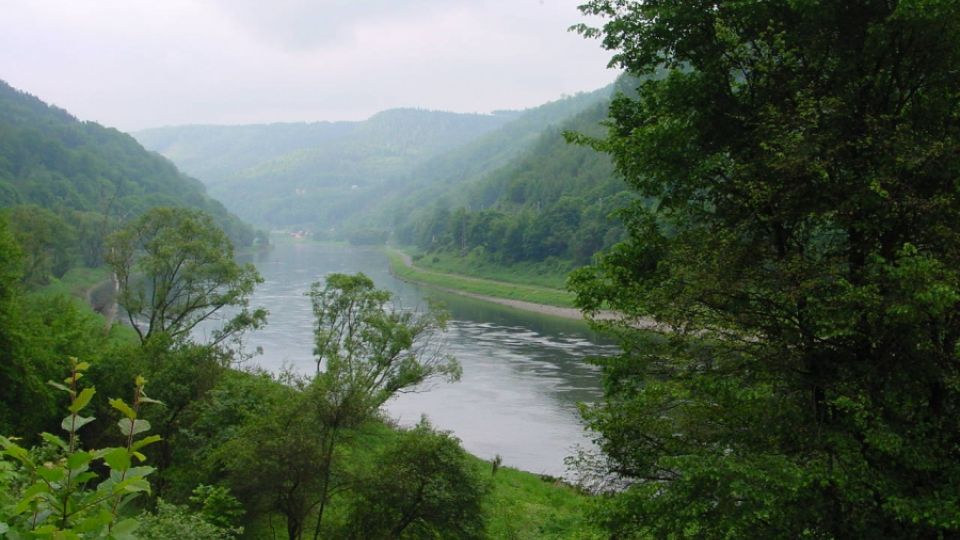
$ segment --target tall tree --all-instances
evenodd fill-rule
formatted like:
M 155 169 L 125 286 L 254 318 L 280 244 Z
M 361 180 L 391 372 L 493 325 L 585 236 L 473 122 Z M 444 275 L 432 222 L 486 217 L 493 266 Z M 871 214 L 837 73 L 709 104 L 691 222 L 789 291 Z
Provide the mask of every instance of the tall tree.
M 249 299 L 254 287 L 263 280 L 252 265 L 240 265 L 234 261 L 232 243 L 204 212 L 180 208 L 154 208 L 127 227 L 110 236 L 108 243 L 107 261 L 115 273 L 120 286 L 118 302 L 127 313 L 131 324 L 143 342 L 161 332 L 175 340 L 187 337 L 195 327 L 226 307 L 239 310 L 213 336 L 213 342 L 220 342 L 246 329 L 264 324 L 266 313 L 263 309 L 248 310 Z
M 445 315 L 434 311 L 423 314 L 400 309 L 390 303 L 392 295 L 387 291 L 376 289 L 373 280 L 361 273 L 353 275 L 335 274 L 328 275 L 324 284 L 314 283 L 309 293 L 316 321 L 314 352 L 317 364 L 317 373 L 311 384 L 312 409 L 322 425 L 322 457 L 317 475 L 323 480 L 313 538 L 318 540 L 322 526 L 325 508 L 331 490 L 335 453 L 345 430 L 355 427 L 370 419 L 384 403 L 399 393 L 410 390 L 426 380 L 435 377 L 460 378 L 460 368 L 455 359 L 441 352 L 434 337 L 445 326 Z
M 613 470 L 633 483 L 599 514 L 617 538 L 648 534 L 659 537 L 942 537 L 960 534 L 960 196 L 960 4 L 952 0 L 765 0 L 759 1 L 595 0 L 580 6 L 583 13 L 607 18 L 601 28 L 578 27 L 616 53 L 611 63 L 639 76 L 656 75 L 641 84 L 635 97 L 621 96 L 613 102 L 607 138 L 587 142 L 610 154 L 628 183 L 656 206 L 634 205 L 625 216 L 631 236 L 573 279 L 581 306 L 592 311 L 610 307 L 623 314 L 618 321 L 596 322 L 621 336 L 623 354 L 604 360 L 606 402 L 586 413 Z M 636 330 L 643 317 L 660 321 L 658 332 Z

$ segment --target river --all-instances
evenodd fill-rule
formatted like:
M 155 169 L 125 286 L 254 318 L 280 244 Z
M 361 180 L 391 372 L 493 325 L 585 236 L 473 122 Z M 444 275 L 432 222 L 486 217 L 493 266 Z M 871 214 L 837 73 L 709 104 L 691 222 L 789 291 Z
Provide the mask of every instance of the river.
M 528 313 L 403 282 L 390 275 L 386 256 L 378 250 L 308 242 L 281 241 L 270 250 L 245 257 L 242 262 L 254 262 L 266 281 L 255 292 L 251 305 L 264 307 L 270 311 L 268 326 L 247 336 L 247 349 L 262 348 L 263 353 L 250 361 L 272 371 L 288 368 L 307 374 L 316 368 L 312 355 L 313 319 L 309 298 L 304 295 L 311 283 L 322 280 L 326 274 L 363 272 L 373 279 L 378 287 L 393 291 L 396 304 L 405 308 L 426 307 L 428 297 L 442 302 L 453 317 L 442 337 L 446 352 L 457 357 L 464 371 L 459 383 L 433 382 L 415 392 L 403 394 L 387 403 L 386 413 L 403 425 L 413 425 L 425 414 L 436 428 L 452 431 L 469 451 L 488 460 L 500 454 L 504 464 L 537 473 L 565 476 L 564 459 L 579 446 L 590 447 L 590 435 L 583 430 L 576 404 L 595 401 L 601 396 L 599 370 L 584 361 L 588 356 L 610 354 L 616 349 L 608 344 L 601 344 L 584 323 Z

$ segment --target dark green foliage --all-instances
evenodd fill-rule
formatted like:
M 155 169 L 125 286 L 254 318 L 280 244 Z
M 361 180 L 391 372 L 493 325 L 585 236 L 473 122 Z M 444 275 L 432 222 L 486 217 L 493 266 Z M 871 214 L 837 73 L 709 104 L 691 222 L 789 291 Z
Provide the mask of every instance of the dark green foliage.
M 77 229 L 80 241 L 90 244 L 83 247 L 86 264 L 100 265 L 95 247 L 109 231 L 109 226 L 157 206 L 182 206 L 200 209 L 210 214 L 238 245 L 250 245 L 254 231 L 227 212 L 221 204 L 208 197 L 200 183 L 180 173 L 170 162 L 143 149 L 132 137 L 92 122 L 80 122 L 65 111 L 45 104 L 33 96 L 20 92 L 0 81 L 0 207 L 33 204 L 53 211 Z
M 140 523 L 136 533 L 139 540 L 230 540 L 238 537 L 243 529 L 221 526 L 211 521 L 207 515 L 194 512 L 185 506 L 168 503 L 162 499 L 158 499 L 156 512 L 145 513 L 138 516 Z
M 960 272 L 960 198 L 957 189 L 960 154 L 960 4 L 953 1 L 833 1 L 693 2 L 596 0 L 581 9 L 610 19 L 602 29 L 580 28 L 616 52 L 613 63 L 638 76 L 668 67 L 668 76 L 641 84 L 638 96 L 615 99 L 607 138 L 590 143 L 611 154 L 629 185 L 657 206 L 633 206 L 626 215 L 631 237 L 574 278 L 580 305 L 592 312 L 606 307 L 622 313 L 621 321 L 597 323 L 622 337 L 623 354 L 605 360 L 606 401 L 585 413 L 610 461 L 610 470 L 634 482 L 625 492 L 611 496 L 596 516 L 615 537 L 796 538 L 940 538 L 960 535 Z M 663 325 L 654 333 L 640 333 L 635 324 L 652 317 Z
M 345 537 L 361 539 L 376 538 L 390 539 L 409 538 L 425 538 L 471 539 L 484 537 L 484 523 L 481 503 L 488 488 L 457 440 L 447 433 L 434 431 L 428 423 L 422 423 L 415 428 L 400 433 L 394 441 L 377 455 L 368 471 L 357 480 L 356 497 L 352 505 Z
M 31 204 L 14 206 L 6 209 L 3 212 L 18 243 L 23 248 L 23 273 L 25 282 L 29 285 L 42 285 L 49 282 L 50 277 L 62 277 L 69 268 L 79 263 L 80 254 L 77 248 L 77 230 L 62 217 L 51 210 Z

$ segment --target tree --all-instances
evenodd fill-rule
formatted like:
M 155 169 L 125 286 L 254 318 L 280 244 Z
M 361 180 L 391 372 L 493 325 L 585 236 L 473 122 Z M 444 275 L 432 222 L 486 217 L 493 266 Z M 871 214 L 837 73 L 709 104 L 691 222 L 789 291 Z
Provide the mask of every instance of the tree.
M 127 313 L 130 322 L 143 343 L 157 333 L 165 333 L 175 340 L 186 338 L 196 326 L 224 308 L 233 308 L 239 311 L 214 334 L 214 343 L 218 343 L 247 329 L 259 327 L 265 321 L 266 313 L 263 309 L 248 310 L 249 299 L 254 287 L 263 280 L 252 265 L 239 265 L 234 261 L 232 243 L 207 215 L 199 211 L 179 208 L 153 208 L 129 226 L 109 236 L 107 258 L 120 284 L 119 303 Z
M 24 263 L 24 280 L 31 285 L 43 285 L 49 282 L 50 276 L 62 277 L 77 259 L 76 250 L 76 231 L 61 217 L 52 211 L 35 205 L 21 205 L 5 210 L 13 233 L 23 251 Z
M 279 386 L 281 395 L 272 397 L 269 404 L 258 411 L 220 451 L 230 475 L 231 486 L 240 498 L 258 503 L 259 511 L 277 511 L 285 516 L 288 539 L 297 540 L 309 534 L 307 519 L 313 519 L 312 538 L 322 538 L 325 513 L 332 496 L 351 488 L 349 476 L 340 463 L 340 456 L 348 450 L 354 434 L 375 417 L 381 406 L 392 397 L 433 377 L 458 378 L 459 367 L 455 360 L 441 353 L 433 339 L 446 319 L 435 311 L 422 314 L 397 309 L 390 305 L 391 293 L 375 288 L 373 281 L 365 275 L 330 274 L 324 284 L 315 283 L 309 293 L 316 319 L 315 340 L 316 371 L 311 379 L 287 376 L 289 387 Z M 217 410 L 217 417 L 228 411 Z
M 609 307 L 621 313 L 620 320 L 594 323 L 618 334 L 624 352 L 604 361 L 606 402 L 585 412 L 613 471 L 633 482 L 597 515 L 617 537 L 941 537 L 960 534 L 960 272 L 960 199 L 957 184 L 960 154 L 960 3 L 946 0 L 921 1 L 837 0 L 735 2 L 594 0 L 580 7 L 584 13 L 608 18 L 602 28 L 578 27 L 616 53 L 611 63 L 644 78 L 635 97 L 620 95 L 611 106 L 609 132 L 604 140 L 572 137 L 611 154 L 625 180 L 654 206 L 635 204 L 624 215 L 630 238 L 607 252 L 597 265 L 573 276 L 580 306 L 592 312 Z M 636 329 L 646 317 L 661 323 L 654 333 Z
M 357 492 L 348 521 L 349 537 L 362 539 L 371 538 L 397 539 L 402 538 L 439 538 L 460 539 L 483 538 L 484 524 L 482 501 L 487 487 L 456 438 L 447 433 L 434 431 L 428 423 L 422 422 L 414 428 L 400 433 L 395 441 L 375 458 L 372 468 L 357 483 Z
M 398 393 L 410 390 L 428 379 L 435 377 L 460 378 L 459 364 L 452 357 L 442 354 L 432 338 L 446 324 L 444 315 L 433 310 L 425 314 L 397 309 L 389 305 L 391 293 L 375 288 L 373 281 L 362 273 L 353 275 L 333 274 L 327 276 L 325 284 L 314 283 L 309 294 L 316 319 L 315 340 L 316 375 L 310 386 L 312 407 L 323 428 L 321 435 L 321 468 L 317 473 L 322 483 L 314 540 L 319 537 L 325 508 L 330 492 L 335 452 L 343 431 L 357 426 L 370 419 L 383 404 Z

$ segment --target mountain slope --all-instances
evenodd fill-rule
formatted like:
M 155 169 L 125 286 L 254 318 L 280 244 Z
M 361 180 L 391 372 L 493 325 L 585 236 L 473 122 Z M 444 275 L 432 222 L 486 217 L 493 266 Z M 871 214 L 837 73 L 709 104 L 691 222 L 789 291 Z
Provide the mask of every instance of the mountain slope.
M 45 103 L 0 81 L 0 207 L 32 205 L 48 210 L 80 232 L 79 241 L 97 245 L 111 224 L 133 217 L 154 206 L 183 206 L 201 209 L 212 215 L 236 243 L 249 244 L 253 238 L 253 230 L 230 213 L 218 202 L 209 197 L 200 182 L 183 174 L 169 161 L 141 147 L 133 137 L 93 122 L 81 122 L 63 110 Z M 87 263 L 96 263 L 96 254 L 91 250 Z

